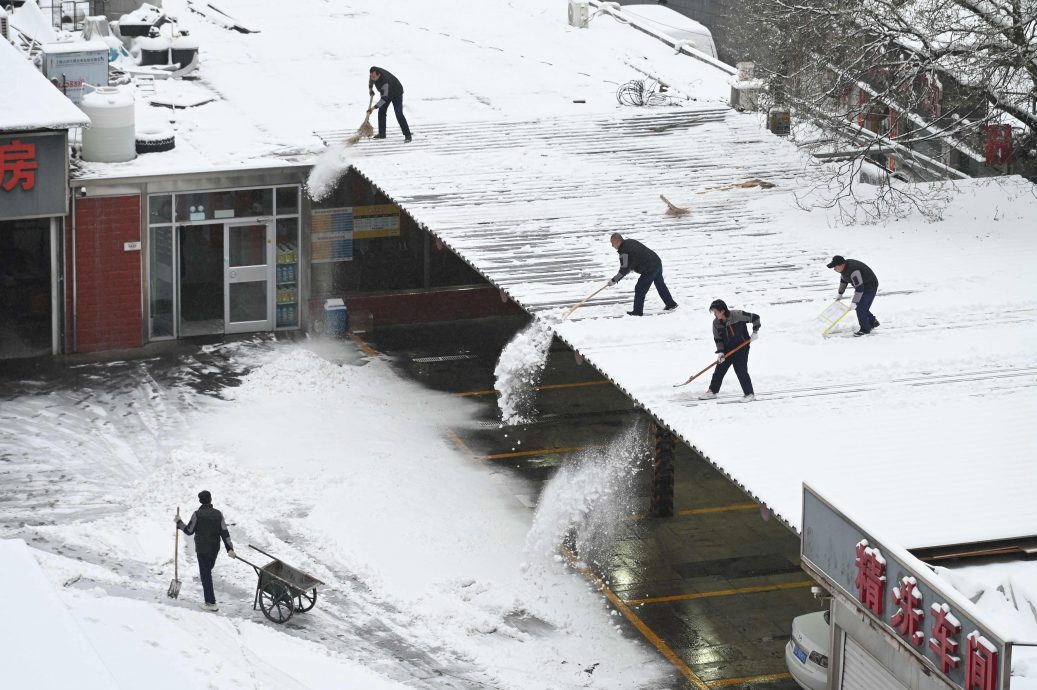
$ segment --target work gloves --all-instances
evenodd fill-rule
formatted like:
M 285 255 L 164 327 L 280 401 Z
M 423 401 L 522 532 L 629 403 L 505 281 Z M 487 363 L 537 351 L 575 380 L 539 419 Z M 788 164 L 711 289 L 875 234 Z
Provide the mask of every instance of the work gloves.
M 616 281 L 612 280 L 611 280 L 607 282 L 607 287 L 612 287 L 616 285 L 617 284 Z
M 758 340 L 759 336 L 759 331 L 753 331 L 750 337 L 750 341 L 754 341 Z
M 725 357 L 724 353 L 717 353 L 717 362 L 718 364 L 724 362 L 725 358 Z
M 845 299 L 845 297 L 842 293 L 838 293 L 836 299 L 837 301 Z
M 233 559 L 236 559 L 236 555 L 234 550 L 230 549 L 227 552 L 228 556 Z

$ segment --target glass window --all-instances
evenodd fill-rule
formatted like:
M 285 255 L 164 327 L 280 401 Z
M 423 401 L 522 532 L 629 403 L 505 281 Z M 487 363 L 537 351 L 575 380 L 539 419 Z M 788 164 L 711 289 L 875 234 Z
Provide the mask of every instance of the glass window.
M 267 264 L 266 255 L 267 225 L 250 225 L 248 226 L 232 226 L 228 228 L 229 238 L 228 263 L 229 267 L 258 266 Z
M 174 281 L 173 236 L 172 227 L 168 226 L 150 228 L 149 252 L 150 266 L 150 339 L 173 338 L 174 300 Z
M 276 211 L 277 215 L 293 215 L 298 213 L 299 209 L 299 186 L 292 186 L 290 187 L 281 187 L 276 189 Z
M 273 215 L 273 191 L 270 187 L 262 189 L 236 190 L 180 194 L 176 198 L 176 221 L 198 221 Z
M 163 224 L 172 222 L 172 195 L 151 195 L 148 200 L 149 208 L 149 224 Z

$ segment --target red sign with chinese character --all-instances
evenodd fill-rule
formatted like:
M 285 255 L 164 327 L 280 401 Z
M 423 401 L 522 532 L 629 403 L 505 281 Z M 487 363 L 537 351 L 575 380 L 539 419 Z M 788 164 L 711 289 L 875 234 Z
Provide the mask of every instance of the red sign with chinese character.
M 1012 129 L 1010 125 L 1002 125 L 992 124 L 985 127 L 986 140 L 985 145 L 986 165 L 1007 165 L 1013 159 L 1013 152 Z
M 921 630 L 921 625 L 924 618 L 924 612 L 920 607 L 922 597 L 915 578 L 910 576 L 904 576 L 893 590 L 892 595 L 893 602 L 900 607 L 891 618 L 891 623 L 900 635 L 906 637 L 908 641 L 917 646 L 921 646 L 924 640 L 924 634 Z
M 856 546 L 856 561 L 857 573 L 855 584 L 858 590 L 860 601 L 870 610 L 878 616 L 883 615 L 886 581 L 886 562 L 877 548 L 870 547 L 867 540 L 861 540 Z
M 935 654 L 940 664 L 942 672 L 946 673 L 960 665 L 961 658 L 957 655 L 959 644 L 955 638 L 961 633 L 961 624 L 951 612 L 947 604 L 934 604 L 930 607 L 933 618 L 932 636 L 929 640 L 929 647 Z
M 0 143 L 0 188 L 4 191 L 10 191 L 18 187 L 24 190 L 32 190 L 36 184 L 36 172 L 38 165 L 36 158 L 36 147 L 34 143 L 24 143 L 19 139 L 14 139 L 5 145 Z
M 974 631 L 967 636 L 967 646 L 965 680 L 965 690 L 997 690 L 998 660 L 998 654 L 994 645 L 976 631 Z

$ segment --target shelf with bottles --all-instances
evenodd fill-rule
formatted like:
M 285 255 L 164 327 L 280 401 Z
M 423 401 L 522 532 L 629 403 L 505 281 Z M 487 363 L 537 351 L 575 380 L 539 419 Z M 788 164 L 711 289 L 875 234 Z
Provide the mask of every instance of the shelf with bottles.
M 298 312 L 297 303 L 279 303 L 276 308 L 276 325 L 278 328 L 287 327 L 296 327 L 298 324 Z
M 276 281 L 278 285 L 296 284 L 298 281 L 298 253 L 296 244 L 288 242 L 279 242 L 277 246 L 276 275 Z
M 278 305 L 285 304 L 295 304 L 297 301 L 297 288 L 293 285 L 278 286 L 276 293 L 276 302 Z

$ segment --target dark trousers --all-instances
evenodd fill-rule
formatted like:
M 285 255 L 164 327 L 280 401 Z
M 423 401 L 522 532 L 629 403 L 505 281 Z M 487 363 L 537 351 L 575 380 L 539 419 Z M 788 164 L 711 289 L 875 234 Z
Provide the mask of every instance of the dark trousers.
M 660 268 L 653 272 L 641 274 L 638 279 L 634 289 L 635 295 L 633 311 L 639 315 L 643 313 L 644 302 L 649 288 L 653 283 L 666 306 L 676 305 L 664 281 L 662 268 Z
M 212 573 L 218 554 L 219 553 L 215 551 L 211 553 L 197 553 L 200 577 L 202 583 L 205 603 L 214 604 L 216 603 L 213 586 Z
M 861 298 L 857 303 L 856 308 L 856 313 L 859 323 L 861 331 L 867 333 L 877 324 L 877 320 L 870 310 L 870 308 L 877 294 L 877 290 L 869 290 L 863 292 Z
M 714 394 L 719 393 L 723 379 L 729 369 L 733 366 L 744 395 L 754 394 L 753 386 L 748 372 L 747 364 L 750 346 L 748 345 L 716 365 L 709 388 Z
M 411 132 L 409 126 L 403 112 L 402 94 L 398 94 L 393 96 L 378 109 L 378 136 L 384 136 L 386 132 L 386 123 L 388 107 L 392 104 L 398 122 L 405 137 L 411 137 Z

